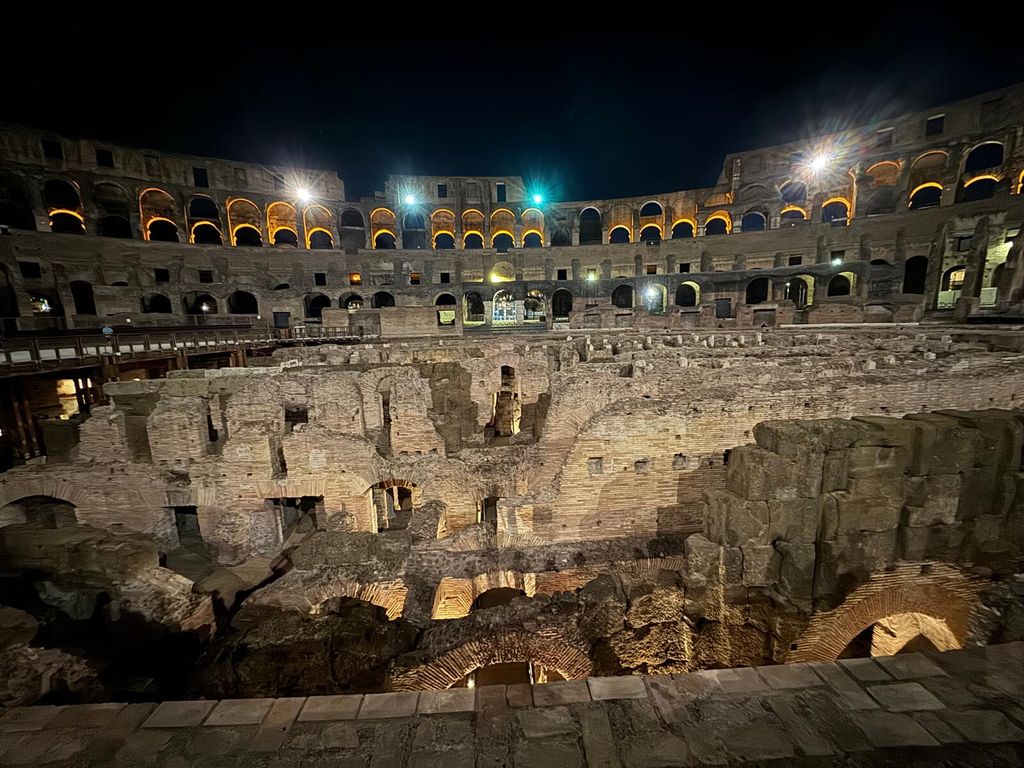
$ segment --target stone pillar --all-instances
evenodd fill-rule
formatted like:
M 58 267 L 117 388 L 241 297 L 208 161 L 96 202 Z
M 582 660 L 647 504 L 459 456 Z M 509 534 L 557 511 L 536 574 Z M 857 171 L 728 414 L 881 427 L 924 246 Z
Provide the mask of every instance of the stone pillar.
M 572 277 L 573 281 L 577 281 L 581 279 L 581 261 L 578 259 L 572 259 L 571 263 Z
M 961 297 L 979 298 L 983 287 L 989 240 L 989 218 L 984 216 L 979 218 L 976 224 L 972 238 Z
M 714 265 L 712 255 L 707 251 L 702 251 L 700 258 L 700 272 L 714 272 Z
M 944 223 L 938 227 L 929 248 L 928 265 L 926 276 L 925 294 L 926 300 L 925 309 L 934 309 L 937 304 L 937 295 L 939 291 L 948 236 L 949 224 Z
M 815 263 L 820 264 L 824 264 L 829 263 L 829 254 L 827 249 L 824 235 L 819 235 L 816 240 L 816 250 Z
M 866 262 L 870 262 L 872 258 L 872 249 L 870 235 L 866 233 L 861 235 L 858 248 L 858 260 Z
M 643 260 L 641 255 L 634 255 L 634 276 L 639 277 L 643 275 Z

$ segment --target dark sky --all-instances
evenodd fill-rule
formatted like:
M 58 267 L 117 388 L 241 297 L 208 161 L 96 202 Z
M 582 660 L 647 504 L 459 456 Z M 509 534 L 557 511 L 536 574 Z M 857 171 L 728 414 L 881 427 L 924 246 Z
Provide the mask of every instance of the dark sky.
M 399 30 L 383 4 L 377 17 L 343 19 L 302 7 L 279 17 L 260 8 L 286 7 L 253 3 L 250 23 L 203 21 L 204 16 L 140 16 L 138 12 L 90 11 L 34 25 L 43 44 L 6 73 L 0 96 L 0 118 L 69 134 L 183 152 L 259 162 L 320 166 L 339 171 L 351 200 L 381 188 L 388 173 L 522 175 L 546 188 L 552 200 L 638 195 L 713 184 L 726 153 L 800 138 L 818 131 L 919 108 L 1024 80 L 1024 54 L 1016 40 L 962 23 L 920 20 L 854 6 L 813 27 L 788 24 L 786 35 L 758 37 L 774 24 L 748 16 L 746 25 L 730 11 L 704 18 L 665 18 L 665 33 L 630 18 L 595 29 L 547 20 L 537 26 L 560 30 L 549 37 L 529 28 L 526 7 L 510 11 L 508 31 L 496 37 L 487 31 L 497 14 L 484 11 L 470 34 L 412 24 Z

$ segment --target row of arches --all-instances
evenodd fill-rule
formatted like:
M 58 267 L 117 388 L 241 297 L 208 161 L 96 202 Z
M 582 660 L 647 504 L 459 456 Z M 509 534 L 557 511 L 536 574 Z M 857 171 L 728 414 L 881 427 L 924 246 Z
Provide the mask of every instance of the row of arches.
M 436 250 L 454 249 L 461 230 L 461 244 L 464 249 L 481 249 L 485 247 L 485 236 L 489 237 L 489 246 L 503 252 L 515 247 L 535 248 L 544 246 L 546 238 L 544 213 L 537 208 L 527 208 L 517 217 L 509 208 L 497 208 L 487 218 L 481 210 L 474 208 L 465 209 L 458 218 L 452 209 L 440 208 L 429 214 L 429 231 L 424 213 L 414 209 L 405 212 L 402 219 L 401 242 L 403 248 L 421 249 L 427 247 L 428 235 L 430 247 Z M 396 214 L 390 208 L 380 207 L 373 210 L 370 215 L 372 243 L 374 249 L 391 249 L 397 247 L 399 230 Z M 568 242 L 553 242 L 552 244 L 571 244 Z

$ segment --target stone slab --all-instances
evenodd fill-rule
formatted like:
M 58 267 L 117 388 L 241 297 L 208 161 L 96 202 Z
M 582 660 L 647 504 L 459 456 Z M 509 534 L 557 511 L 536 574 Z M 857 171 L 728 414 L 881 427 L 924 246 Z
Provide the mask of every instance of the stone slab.
M 533 709 L 525 709 L 518 712 L 519 723 L 526 738 L 543 738 L 563 734 L 575 734 L 577 730 L 576 723 L 566 706 L 552 706 Z
M 585 702 L 590 701 L 589 689 L 586 681 L 581 680 L 563 681 L 533 686 L 533 697 L 535 706 L 546 706 Z
M 616 753 L 616 743 L 607 714 L 601 709 L 584 708 L 579 713 L 579 719 L 582 733 L 584 750 L 587 768 L 622 768 Z
M 896 679 L 905 680 L 937 676 L 945 676 L 946 674 L 940 667 L 922 654 L 914 652 L 887 657 L 878 657 L 874 660 Z
M 944 709 L 945 705 L 917 682 L 897 683 L 887 685 L 875 685 L 868 688 L 869 694 L 886 709 L 891 712 L 900 712 Z
M 940 744 L 957 743 L 965 741 L 963 736 L 952 726 L 940 717 L 937 713 L 929 711 L 916 712 L 912 714 L 913 719 L 924 727 Z
M 434 691 L 425 691 L 420 693 L 417 709 L 418 714 L 437 714 L 474 711 L 476 704 L 476 693 L 474 689 L 468 688 L 453 688 L 453 689 Z
M 475 755 L 472 749 L 465 748 L 455 750 L 433 751 L 415 752 L 410 755 L 407 768 L 473 768 L 476 764 Z
M 873 746 L 883 748 L 917 746 L 938 746 L 938 741 L 924 728 L 909 715 L 879 711 L 877 712 L 853 712 L 851 717 Z
M 1012 723 L 1003 713 L 996 710 L 973 710 L 953 711 L 947 710 L 940 715 L 971 742 L 980 743 L 1024 742 L 1024 731 Z
M 396 692 L 392 693 L 366 694 L 358 715 L 358 720 L 395 718 L 412 716 L 416 711 L 419 694 L 418 692 Z
M 688 746 L 684 740 L 670 733 L 647 733 L 622 744 L 622 762 L 625 768 L 650 768 L 655 765 L 664 768 L 692 765 L 692 761 Z
M 693 674 L 709 677 L 717 683 L 723 693 L 738 693 L 747 694 L 761 692 L 767 690 L 767 685 L 754 668 L 745 667 L 710 670 Z
M 308 697 L 297 719 L 300 722 L 335 720 L 348 720 L 355 719 L 362 703 L 363 695 L 327 695 L 325 696 L 312 696 Z
M 514 762 L 515 768 L 582 768 L 583 764 L 579 748 L 575 740 L 562 739 L 545 739 L 520 741 L 515 745 Z
M 36 707 L 20 707 L 9 710 L 0 721 L 0 732 L 6 733 L 21 732 L 39 730 L 49 725 L 64 707 L 54 706 L 38 706 Z
M 515 708 L 528 707 L 533 705 L 533 686 L 524 682 L 519 684 L 511 684 L 506 687 L 506 700 L 508 705 Z M 478 689 L 478 697 L 485 689 Z
M 629 676 L 589 678 L 587 682 L 589 687 L 591 698 L 595 701 L 617 699 L 638 699 L 647 697 L 647 690 L 641 677 L 629 675 Z
M 256 735 L 246 746 L 249 751 L 274 752 L 281 748 L 288 739 L 293 726 L 306 701 L 305 697 L 275 699 L 267 715 L 260 725 Z
M 764 681 L 773 689 L 781 690 L 803 688 L 807 688 L 824 685 L 823 681 L 818 677 L 807 663 L 794 663 L 768 666 L 757 668 L 757 672 Z
M 812 662 L 808 665 L 826 684 L 837 696 L 839 704 L 847 709 L 854 710 L 868 710 L 878 708 L 878 704 L 844 671 L 842 667 L 830 662 Z
M 789 697 L 771 697 L 766 699 L 769 706 L 782 723 L 802 754 L 811 756 L 834 755 L 835 751 L 829 741 L 816 730 L 810 723 L 807 717 L 796 709 L 796 700 Z
M 862 682 L 887 682 L 893 679 L 884 669 L 871 658 L 853 658 L 851 659 L 842 659 L 837 662 L 856 679 Z
M 162 702 L 145 721 L 141 727 L 145 728 L 179 728 L 199 726 L 216 705 L 217 701 L 180 701 Z
M 204 726 L 228 726 L 259 725 L 269 712 L 274 702 L 272 698 L 257 698 L 255 699 L 246 699 L 224 700 L 220 701 L 204 722 Z
M 737 725 L 729 730 L 728 737 L 723 740 L 727 750 L 741 760 L 751 761 L 758 760 L 781 760 L 795 757 L 794 745 L 786 732 L 775 725 L 767 724 L 757 724 L 755 725 Z
M 106 727 L 111 725 L 126 705 L 121 703 L 110 703 L 108 704 L 88 704 L 64 706 L 52 721 L 49 727 L 72 727 L 91 728 Z

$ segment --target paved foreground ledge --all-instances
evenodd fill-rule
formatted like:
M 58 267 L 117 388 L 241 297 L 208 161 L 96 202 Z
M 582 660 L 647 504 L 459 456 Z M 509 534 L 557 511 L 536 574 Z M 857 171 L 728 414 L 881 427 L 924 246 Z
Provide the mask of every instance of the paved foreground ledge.
M 655 768 L 662 766 L 753 764 L 824 766 L 1024 766 L 1024 642 L 927 655 L 914 653 L 890 657 L 709 671 L 684 675 L 604 678 L 539 685 L 360 695 L 15 708 L 0 716 L 0 765 L 97 766 L 229 766 L 260 767 L 339 766 L 346 768 L 534 768 Z

